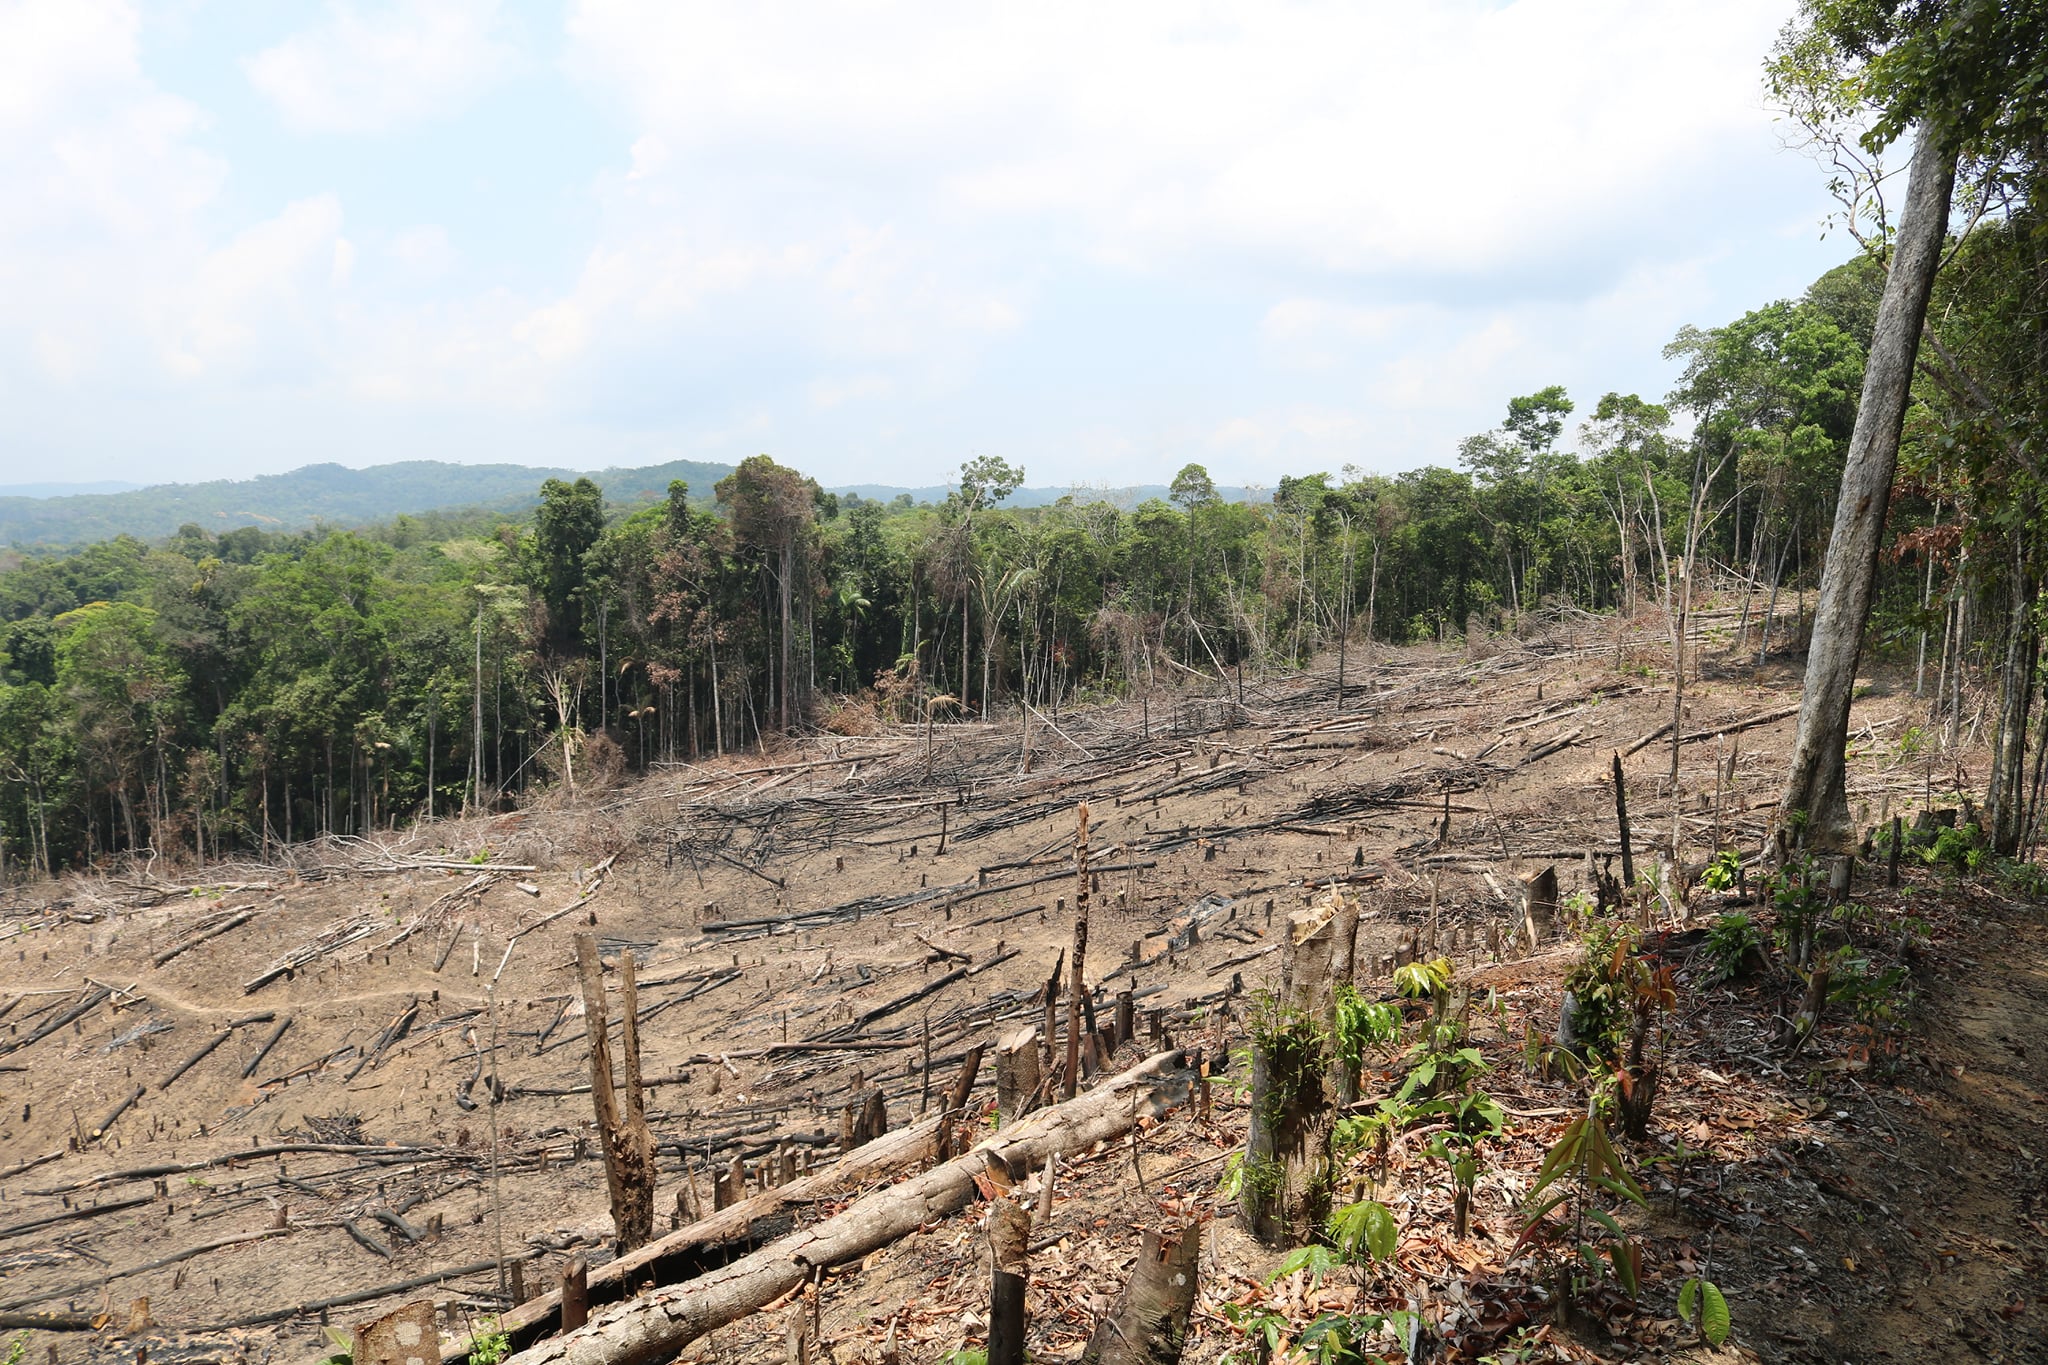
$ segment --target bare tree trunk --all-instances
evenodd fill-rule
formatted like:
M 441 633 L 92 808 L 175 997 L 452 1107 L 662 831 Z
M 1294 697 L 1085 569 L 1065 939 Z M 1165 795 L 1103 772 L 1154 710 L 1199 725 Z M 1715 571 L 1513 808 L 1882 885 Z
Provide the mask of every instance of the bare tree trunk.
M 635 1005 L 630 995 L 621 1002 L 627 1013 L 627 1111 L 622 1115 L 611 1069 L 602 967 L 594 937 L 578 933 L 575 941 L 589 1036 L 593 1102 L 605 1159 L 607 1182 L 620 1253 L 627 1252 L 650 1239 L 656 1171 L 654 1142 L 645 1122 L 639 1094 L 637 1033 L 632 1016 Z
M 1849 841 L 1849 813 L 1846 794 L 1845 747 L 1855 675 L 1873 590 L 1876 563 L 1927 304 L 1941 258 L 1956 172 L 1956 152 L 1945 131 L 1922 123 L 1910 175 L 1907 201 L 1877 320 L 1821 582 L 1791 767 L 1776 819 L 1782 841 L 1797 815 L 1803 817 L 1807 841 L 1832 846 Z
M 2025 800 L 2026 735 L 2040 643 L 2033 616 L 2037 589 L 2018 531 L 2011 532 L 2013 552 L 2009 571 L 2012 575 L 2002 667 L 1999 671 L 1999 722 L 1987 795 L 1987 813 L 1993 851 L 2002 857 L 2016 855 L 2022 838 Z

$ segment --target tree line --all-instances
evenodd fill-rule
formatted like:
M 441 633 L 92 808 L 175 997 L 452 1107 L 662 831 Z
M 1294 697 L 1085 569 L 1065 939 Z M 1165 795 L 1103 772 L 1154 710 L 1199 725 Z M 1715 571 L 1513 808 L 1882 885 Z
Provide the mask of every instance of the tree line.
M 199 860 L 507 803 L 614 773 L 756 746 L 779 734 L 996 715 L 1257 669 L 1287 669 L 1366 641 L 1448 640 L 1568 610 L 1684 613 L 1705 578 L 1749 583 L 1758 608 L 1814 584 L 1823 558 L 1885 273 L 1866 253 L 1789 299 L 1672 339 L 1681 381 L 1663 403 L 1609 392 L 1583 412 L 1560 386 L 1509 399 L 1500 425 L 1462 442 L 1455 463 L 1389 476 L 1344 470 L 1281 478 L 1267 502 L 1225 500 L 1199 464 L 1181 469 L 1168 496 L 1129 507 L 1075 497 L 1033 509 L 1004 506 L 1024 472 L 996 456 L 968 460 L 943 503 L 832 496 L 803 474 L 761 454 L 702 492 L 672 482 L 666 498 L 619 509 L 590 478 L 548 479 L 530 518 L 485 513 L 412 517 L 349 532 L 182 531 L 153 545 L 128 537 L 21 561 L 0 576 L 0 856 L 15 875 L 130 855 Z M 1934 375 L 1917 392 L 1872 629 L 1878 648 L 1922 661 L 1920 687 L 1956 710 L 1966 658 L 2005 657 L 2017 558 L 2008 521 L 1985 515 L 1982 465 L 2000 432 L 1968 438 Z M 1980 309 L 1981 278 L 1957 272 L 1952 306 Z M 1987 248 L 1968 257 L 1973 272 L 2003 269 Z

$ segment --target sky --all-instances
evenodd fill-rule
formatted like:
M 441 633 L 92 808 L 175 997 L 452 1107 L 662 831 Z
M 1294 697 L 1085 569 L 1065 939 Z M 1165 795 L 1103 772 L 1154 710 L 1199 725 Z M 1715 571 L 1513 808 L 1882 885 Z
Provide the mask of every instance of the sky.
M 1604 391 L 1663 396 L 1676 376 L 1660 349 L 1684 323 L 1711 326 L 1801 289 L 1851 249 L 1821 228 L 1829 207 L 1821 170 L 1791 149 L 1762 94 L 1759 68 L 1792 0 L 1368 0 L 813 4 L 296 0 L 0 0 L 0 481 L 194 480 L 417 458 L 601 467 L 769 454 L 830 483 L 938 484 L 973 454 L 1021 463 L 1032 485 L 1159 483 L 1196 461 L 1222 483 L 1270 486 L 1282 474 L 1452 464 L 1460 437 L 1498 425 L 1509 397 L 1561 382 L 1586 414 Z

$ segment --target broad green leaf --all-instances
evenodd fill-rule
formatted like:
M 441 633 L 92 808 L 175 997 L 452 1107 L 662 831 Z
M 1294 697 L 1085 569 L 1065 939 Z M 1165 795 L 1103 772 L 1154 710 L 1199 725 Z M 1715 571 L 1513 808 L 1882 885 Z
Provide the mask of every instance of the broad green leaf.
M 1713 1283 L 1702 1281 L 1701 1332 L 1709 1343 L 1717 1347 L 1725 1343 L 1730 1334 L 1732 1325 L 1727 1304 L 1722 1292 Z
M 1677 1310 L 1681 1320 L 1690 1325 L 1693 1321 L 1697 1311 L 1697 1302 L 1701 1281 L 1696 1277 L 1688 1279 L 1682 1287 L 1677 1300 Z

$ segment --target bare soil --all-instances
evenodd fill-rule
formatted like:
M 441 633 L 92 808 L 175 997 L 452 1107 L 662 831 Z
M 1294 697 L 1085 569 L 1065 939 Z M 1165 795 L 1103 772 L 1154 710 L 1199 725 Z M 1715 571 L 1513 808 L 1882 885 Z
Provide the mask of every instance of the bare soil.
M 927 1024 L 937 1088 L 962 1050 L 1037 1016 L 1036 993 L 1071 936 L 1073 805 L 1089 802 L 1097 878 L 1087 975 L 1165 1012 L 1176 1042 L 1228 1058 L 1289 909 L 1336 877 L 1366 901 L 1360 960 L 1375 964 L 1410 939 L 1492 993 L 1474 1028 L 1513 1123 L 1480 1183 L 1471 1238 L 1450 1236 L 1448 1183 L 1418 1142 L 1399 1144 L 1378 1187 L 1405 1226 L 1398 1270 L 1264 1281 L 1281 1254 L 1238 1233 L 1216 1182 L 1245 1122 L 1230 1073 L 1216 1076 L 1209 1119 L 1177 1114 L 1129 1150 L 1088 1154 L 1062 1169 L 1034 1265 L 1031 1311 L 1039 1359 L 1070 1359 L 1127 1274 L 1140 1227 L 1210 1214 L 1190 1361 L 1247 1347 L 1229 1313 L 1421 1305 L 1441 1328 L 1432 1358 L 1872 1360 L 2048 1360 L 2042 1110 L 2048 935 L 2039 905 L 1994 881 L 1913 868 L 1899 892 L 1860 881 L 1846 939 L 1876 966 L 1907 965 L 1891 1018 L 1841 1005 L 1795 1057 L 1776 1042 L 1801 986 L 1782 969 L 1710 986 L 1692 929 L 1725 906 L 1704 891 L 1656 914 L 1682 985 L 1652 1139 L 1633 1153 L 1650 1190 L 1642 1297 L 1596 1296 L 1566 1329 L 1533 1274 L 1515 1213 L 1545 1150 L 1585 1092 L 1523 1065 L 1528 1030 L 1554 1031 L 1571 939 L 1514 947 L 1521 875 L 1555 864 L 1567 896 L 1617 849 L 1610 756 L 1672 718 L 1667 651 L 1587 624 L 1466 654 L 1416 649 L 1352 661 L 1340 710 L 1334 668 L 1060 713 L 1054 720 L 962 725 L 793 741 L 521 812 L 294 850 L 293 866 L 169 870 L 12 889 L 0 945 L 0 1263 L 0 1311 L 103 1316 L 100 1331 L 31 1332 L 30 1360 L 314 1360 L 323 1335 L 422 1295 L 443 1305 L 450 1339 L 500 1306 L 500 1258 L 537 1294 L 578 1254 L 602 1263 L 611 1227 L 593 1129 L 573 934 L 636 958 L 664 1214 L 687 1183 L 708 1201 L 707 1165 L 792 1144 L 823 1158 L 837 1147 L 840 1106 L 878 1082 L 899 1124 L 920 1110 Z M 1724 730 L 1797 703 L 1798 676 L 1782 665 L 1759 674 L 1709 656 L 1687 699 L 1678 797 L 1667 796 L 1668 741 L 1625 759 L 1638 870 L 1688 882 L 1718 844 L 1758 853 L 1793 722 Z M 828 1277 L 817 1292 L 697 1342 L 685 1360 L 780 1360 L 791 1314 L 810 1315 L 833 1360 L 938 1360 L 985 1329 L 987 1250 L 971 1210 Z M 1966 789 L 1975 750 L 1929 758 L 1906 733 L 1921 705 L 1882 676 L 1856 705 L 1851 799 L 1870 820 Z M 1674 1318 L 1678 1283 L 1701 1271 L 1724 1287 L 1735 1315 L 1734 1346 L 1711 1352 Z M 938 948 L 985 966 L 814 1050 L 778 1050 L 847 1026 L 958 966 Z M 1169 933 L 1205 895 L 1230 898 L 1189 947 L 1164 955 Z M 478 1264 L 482 1271 L 323 1311 L 301 1307 Z M 242 905 L 257 914 L 157 967 L 153 957 Z M 249 990 L 284 955 L 359 931 L 361 935 Z M 164 1080 L 221 1028 L 258 1013 L 176 1080 Z M 106 998 L 37 1042 L 22 1040 L 103 988 Z M 139 1085 L 144 1093 L 97 1137 L 93 1130 Z M 1400 1083 L 1389 1059 L 1366 1093 Z

